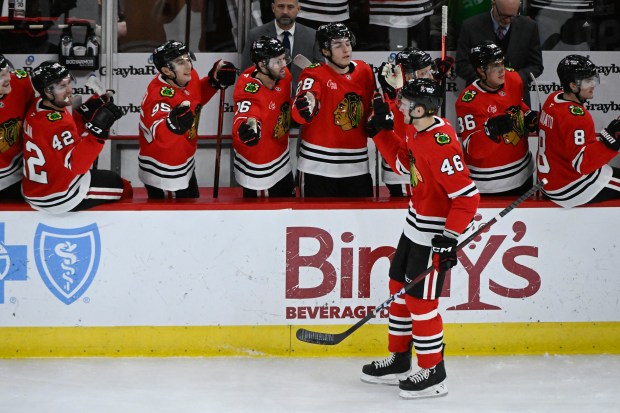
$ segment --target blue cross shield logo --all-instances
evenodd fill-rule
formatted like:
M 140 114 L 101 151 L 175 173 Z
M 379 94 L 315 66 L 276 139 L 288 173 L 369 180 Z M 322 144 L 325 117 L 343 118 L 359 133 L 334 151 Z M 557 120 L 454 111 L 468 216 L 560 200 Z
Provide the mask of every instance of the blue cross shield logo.
M 99 231 L 96 223 L 84 227 L 71 229 L 55 228 L 43 224 L 39 224 L 35 233 L 34 250 L 35 261 L 40 275 L 48 289 L 61 301 L 68 305 L 72 303 L 82 296 L 93 281 L 99 265 L 101 247 Z
M 5 224 L 0 221 L 0 304 L 4 303 L 5 297 L 4 290 L 6 281 L 25 281 L 27 278 L 27 246 L 23 245 L 7 245 L 4 238 L 5 228 Z

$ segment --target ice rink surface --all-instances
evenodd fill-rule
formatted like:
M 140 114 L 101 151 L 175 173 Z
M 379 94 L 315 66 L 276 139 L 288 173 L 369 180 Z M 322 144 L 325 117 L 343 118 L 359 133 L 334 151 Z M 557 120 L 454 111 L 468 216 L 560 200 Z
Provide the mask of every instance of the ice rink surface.
M 449 394 L 443 398 L 408 400 L 399 398 L 397 387 L 365 384 L 359 380 L 361 366 L 371 360 L 367 358 L 99 358 L 77 359 L 0 359 L 0 411 L 8 413 L 105 413 L 215 412 L 220 413 L 254 412 L 277 413 L 304 413 L 427 412 L 432 413 L 455 412 L 498 413 L 504 412 L 585 413 L 620 412 L 620 356 L 561 356 L 462 357 L 446 357 Z

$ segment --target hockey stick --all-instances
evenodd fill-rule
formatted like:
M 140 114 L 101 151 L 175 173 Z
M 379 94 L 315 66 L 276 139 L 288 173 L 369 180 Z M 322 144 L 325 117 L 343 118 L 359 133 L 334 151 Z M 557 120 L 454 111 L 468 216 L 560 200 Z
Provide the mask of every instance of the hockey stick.
M 308 58 L 301 54 L 297 54 L 293 59 L 293 63 L 298 67 L 302 69 L 304 69 L 312 64 L 310 60 Z
M 297 339 L 303 342 L 322 345 L 335 345 L 341 342 L 374 317 L 382 310 L 388 308 L 391 303 L 404 294 L 409 291 L 420 281 L 434 270 L 434 266 L 430 266 L 388 299 L 374 309 L 374 310 L 345 331 L 337 334 L 317 332 L 310 331 L 303 328 L 298 329 L 296 333 Z M 509 213 L 546 184 L 548 180 L 544 179 L 535 185 L 528 191 L 500 212 L 488 222 L 482 225 L 456 247 L 457 251 L 461 250 L 475 238 L 486 231 L 500 219 Z
M 380 187 L 379 183 L 380 177 L 380 158 L 378 149 L 375 144 L 375 198 L 378 199 L 379 197 L 379 193 Z M 381 75 L 375 68 L 372 64 L 369 64 L 372 72 L 375 83 L 375 93 L 378 93 L 380 90 L 380 86 L 377 77 Z
M 542 103 L 539 89 L 538 84 L 536 78 L 533 74 L 534 73 L 529 72 L 529 75 L 533 82 L 537 93 L 538 105 L 539 110 L 539 114 L 540 114 L 542 106 Z
M 441 48 L 442 46 L 441 54 L 441 58 L 444 62 L 446 55 L 446 40 L 448 29 L 448 6 L 442 6 L 442 14 L 441 37 Z M 446 89 L 447 77 L 443 79 L 443 98 L 441 106 L 441 113 L 442 117 L 446 118 Z
M 222 88 L 220 91 L 219 112 L 218 119 L 218 123 L 216 141 L 216 154 L 215 165 L 214 178 L 213 197 L 218 199 L 219 191 L 219 178 L 220 172 L 221 150 L 222 133 L 223 123 L 223 116 L 224 110 L 225 96 L 226 90 Z

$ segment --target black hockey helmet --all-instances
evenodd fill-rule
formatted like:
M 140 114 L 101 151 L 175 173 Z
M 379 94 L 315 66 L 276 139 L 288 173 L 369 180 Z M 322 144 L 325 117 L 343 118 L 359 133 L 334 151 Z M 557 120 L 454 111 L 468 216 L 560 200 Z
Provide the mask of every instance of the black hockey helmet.
M 261 36 L 260 38 L 253 42 L 250 52 L 251 61 L 255 64 L 258 65 L 259 62 L 263 61 L 267 61 L 273 57 L 277 57 L 281 55 L 286 53 L 286 50 L 280 41 L 274 38 L 269 37 L 265 36 Z
M 15 69 L 14 68 L 10 61 L 2 54 L 0 54 L 0 70 L 5 70 L 3 69 L 8 68 L 10 72 L 11 71 Z
M 175 70 L 171 63 L 171 62 L 182 55 L 188 54 L 190 58 L 194 61 L 196 60 L 195 56 L 183 42 L 173 40 L 169 40 L 164 43 L 155 49 L 153 53 L 153 63 L 160 73 L 163 67 L 167 67 L 171 70 Z
M 560 61 L 557 68 L 557 72 L 561 85 L 565 91 L 570 92 L 570 83 L 575 83 L 579 86 L 578 81 L 592 77 L 598 77 L 597 66 L 585 56 L 577 55 L 568 55 Z
M 429 54 L 417 48 L 413 47 L 407 47 L 402 51 L 397 54 L 395 59 L 395 63 L 401 65 L 404 71 L 410 73 L 414 73 L 419 70 L 429 66 L 433 66 L 434 63 L 433 60 Z
M 469 59 L 471 64 L 474 69 L 479 67 L 484 69 L 490 63 L 502 60 L 504 59 L 504 53 L 502 49 L 497 45 L 491 41 L 486 41 L 473 47 L 470 51 Z
M 355 46 L 356 42 L 355 36 L 345 24 L 341 23 L 330 23 L 325 25 L 321 25 L 318 29 L 316 33 L 316 40 L 321 50 L 322 49 L 331 50 L 331 41 L 337 39 L 348 38 L 350 41 L 352 46 Z
M 399 92 L 398 98 L 399 102 L 404 98 L 410 101 L 410 110 L 412 110 L 418 106 L 423 106 L 426 111 L 426 115 L 434 115 L 438 112 L 443 100 L 443 89 L 439 83 L 432 79 L 421 78 L 417 79 L 413 79 L 406 82 Z
M 51 61 L 45 61 L 34 69 L 31 74 L 31 81 L 34 88 L 40 95 L 41 97 L 46 98 L 45 92 L 52 92 L 51 88 L 54 84 L 59 82 L 68 76 L 72 76 L 69 70 L 64 66 L 57 62 Z

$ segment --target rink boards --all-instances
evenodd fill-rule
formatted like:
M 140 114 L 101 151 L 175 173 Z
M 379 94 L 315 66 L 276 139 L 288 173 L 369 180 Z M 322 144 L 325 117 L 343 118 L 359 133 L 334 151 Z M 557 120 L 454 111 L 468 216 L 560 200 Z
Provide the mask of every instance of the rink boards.
M 284 355 L 307 356 L 381 354 L 386 350 L 387 332 L 385 313 L 368 323 L 341 344 L 329 347 L 304 344 L 294 337 L 298 327 L 328 332 L 342 332 L 387 299 L 388 266 L 405 221 L 406 201 L 332 201 L 255 202 L 203 199 L 181 203 L 161 203 L 136 201 L 57 217 L 16 205 L 0 212 L 0 357 Z M 620 326 L 619 277 L 620 258 L 615 230 L 620 203 L 606 203 L 596 207 L 563 210 L 545 201 L 531 200 L 504 217 L 487 232 L 458 253 L 460 264 L 447 278 L 440 304 L 450 354 L 619 353 Z M 476 227 L 492 218 L 513 199 L 484 200 L 476 219 Z

